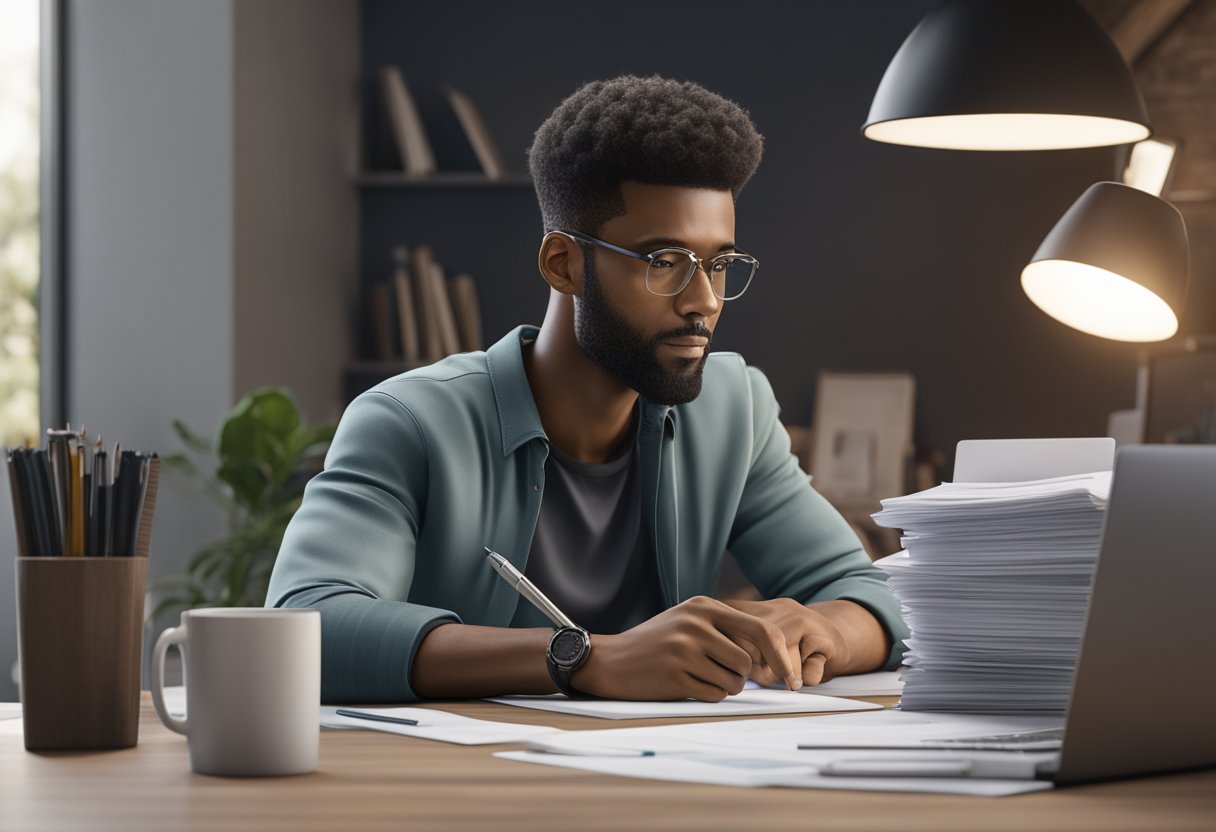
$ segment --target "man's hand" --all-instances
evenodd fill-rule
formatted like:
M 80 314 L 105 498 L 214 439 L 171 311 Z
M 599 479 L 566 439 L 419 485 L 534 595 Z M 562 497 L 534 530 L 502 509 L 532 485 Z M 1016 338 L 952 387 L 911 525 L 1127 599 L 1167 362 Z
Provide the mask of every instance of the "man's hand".
M 770 682 L 784 681 L 793 690 L 801 686 L 801 664 L 791 660 L 786 635 L 778 624 L 704 596 L 690 599 L 618 635 L 592 635 L 592 650 L 587 662 L 572 675 L 572 684 L 580 691 L 605 698 L 635 700 L 676 700 L 688 698 L 714 702 L 741 691 L 747 678 L 754 673 L 756 661 L 762 662 Z
M 815 609 L 805 606 L 790 598 L 781 598 L 767 601 L 726 601 L 727 605 L 742 612 L 775 624 L 782 632 L 790 663 L 800 668 L 801 677 L 805 685 L 817 685 L 832 678 L 851 663 L 850 647 L 842 632 L 831 619 Z M 781 681 L 759 652 L 750 645 L 744 644 L 753 658 L 752 670 L 749 678 L 762 685 L 771 685 Z

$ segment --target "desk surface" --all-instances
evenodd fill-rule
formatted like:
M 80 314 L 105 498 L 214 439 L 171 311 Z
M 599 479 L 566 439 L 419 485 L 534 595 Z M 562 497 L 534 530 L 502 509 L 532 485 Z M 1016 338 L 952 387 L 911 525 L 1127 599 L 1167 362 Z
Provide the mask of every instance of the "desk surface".
M 1006 798 L 993 798 L 769 788 L 746 789 L 619 778 L 497 759 L 490 752 L 520 745 L 465 747 L 369 731 L 322 731 L 318 772 L 288 778 L 228 779 L 190 773 L 185 738 L 161 727 L 145 692 L 138 747 L 119 751 L 82 753 L 27 753 L 19 732 L 0 732 L 0 829 L 235 830 L 369 829 L 516 830 L 716 830 L 898 829 L 902 832 L 986 829 L 1099 830 L 1216 829 L 1216 770 L 1093 785 Z M 578 729 L 656 724 L 678 720 L 607 721 L 526 710 L 483 702 L 457 702 L 434 706 L 469 716 Z M 892 697 L 872 700 L 890 705 Z

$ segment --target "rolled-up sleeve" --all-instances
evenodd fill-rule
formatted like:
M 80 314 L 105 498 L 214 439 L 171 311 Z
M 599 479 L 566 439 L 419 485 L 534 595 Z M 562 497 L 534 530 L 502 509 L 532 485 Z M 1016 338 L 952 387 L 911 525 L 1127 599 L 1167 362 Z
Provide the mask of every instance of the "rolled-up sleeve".
M 325 469 L 308 483 L 300 507 L 288 525 L 271 577 L 266 602 L 267 607 L 308 607 L 322 612 L 322 700 L 326 702 L 399 702 L 418 700 L 410 684 L 410 670 L 419 645 L 433 626 L 460 620 L 454 612 L 407 602 L 413 578 L 420 519 L 425 513 L 427 470 L 426 440 L 412 414 L 398 399 L 374 389 L 359 396 L 345 411 L 326 458 Z
M 748 367 L 753 413 L 752 461 L 732 529 L 729 546 L 741 569 L 766 598 L 791 597 L 805 604 L 837 599 L 854 601 L 872 613 L 891 638 L 892 648 L 884 669 L 895 669 L 902 658 L 908 631 L 900 612 L 900 604 L 886 583 L 886 575 L 873 565 L 853 530 L 835 508 L 810 485 L 790 451 L 790 438 L 778 419 L 778 406 L 767 379 L 756 369 Z

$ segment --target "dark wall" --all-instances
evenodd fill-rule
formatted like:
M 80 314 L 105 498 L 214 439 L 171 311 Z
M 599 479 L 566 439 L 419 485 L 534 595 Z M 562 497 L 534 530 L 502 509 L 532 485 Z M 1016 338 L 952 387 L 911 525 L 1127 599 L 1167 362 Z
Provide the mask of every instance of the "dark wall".
M 404 3 L 364 0 L 362 27 L 365 106 L 374 114 L 380 105 L 372 79 L 378 66 L 397 64 L 420 99 L 424 121 L 443 125 L 442 84 L 451 84 L 472 96 L 513 170 L 526 171 L 525 151 L 535 130 L 553 108 L 582 82 L 627 72 L 694 80 L 746 107 L 766 139 L 765 159 L 738 202 L 737 241 L 764 264 L 753 289 L 722 315 L 714 347 L 739 351 L 770 376 L 788 423 L 809 423 L 816 375 L 822 369 L 913 371 L 918 381 L 917 442 L 949 452 L 960 438 L 1102 434 L 1109 411 L 1133 405 L 1136 348 L 1074 332 L 1041 314 L 1020 291 L 1019 273 L 1055 220 L 1090 183 L 1114 175 L 1114 151 L 1096 150 L 1008 154 L 961 153 L 896 147 L 865 141 L 858 132 L 888 60 L 934 0 L 787 3 L 687 2 L 584 4 L 541 2 Z M 541 322 L 548 293 L 534 265 L 542 225 L 529 187 L 473 189 L 364 189 L 362 247 L 365 279 L 385 273 L 392 244 L 428 241 L 449 269 L 470 271 L 478 280 L 487 335 L 492 341 L 519 322 Z M 367 145 L 372 165 L 390 160 L 379 120 L 371 117 Z

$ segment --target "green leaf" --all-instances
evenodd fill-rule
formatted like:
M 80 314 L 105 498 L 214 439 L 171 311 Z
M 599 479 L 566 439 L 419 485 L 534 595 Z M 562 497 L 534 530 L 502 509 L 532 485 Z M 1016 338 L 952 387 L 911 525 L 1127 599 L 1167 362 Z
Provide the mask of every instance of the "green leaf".
M 229 486 L 237 504 L 248 510 L 256 511 L 263 505 L 265 494 L 269 485 L 269 479 L 258 464 L 240 460 L 226 461 L 222 463 L 217 471 L 217 477 Z
M 211 444 L 205 439 L 192 432 L 190 428 L 183 422 L 174 418 L 171 422 L 171 426 L 183 443 L 194 450 L 204 453 L 209 453 L 211 450 Z
M 202 476 L 194 462 L 185 455 L 181 453 L 167 455 L 161 458 L 162 467 L 165 468 L 178 470 L 190 476 Z
M 163 458 L 166 465 L 198 480 L 208 495 L 227 511 L 229 522 L 229 535 L 200 549 L 189 562 L 187 573 L 156 582 L 168 594 L 156 607 L 158 613 L 176 606 L 263 606 L 270 578 L 287 526 L 300 505 L 303 485 L 321 469 L 337 426 L 305 424 L 293 396 L 284 388 L 266 387 L 249 392 L 220 422 L 214 443 L 207 443 L 178 420 L 172 426 L 190 451 L 210 454 L 215 464 L 215 475 L 205 475 L 185 453 Z
M 267 459 L 266 440 L 272 440 L 280 444 L 302 423 L 299 410 L 293 398 L 285 391 L 279 388 L 261 388 L 250 393 L 241 400 L 221 425 L 218 452 L 221 459 L 234 458 L 244 460 Z

